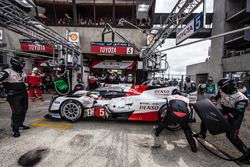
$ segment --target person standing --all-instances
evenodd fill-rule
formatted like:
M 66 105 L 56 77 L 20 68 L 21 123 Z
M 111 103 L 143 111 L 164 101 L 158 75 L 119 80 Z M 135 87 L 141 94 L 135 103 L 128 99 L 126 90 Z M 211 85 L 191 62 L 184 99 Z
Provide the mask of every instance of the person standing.
M 126 83 L 131 84 L 133 83 L 133 78 L 132 74 L 128 74 L 127 78 L 126 79 Z
M 88 81 L 89 81 L 89 90 L 95 90 L 93 89 L 97 88 L 97 79 L 94 75 L 93 73 L 90 73 Z
M 190 80 L 192 79 L 188 76 L 184 79 L 186 80 L 184 84 L 184 89 L 185 93 L 190 93 L 196 91 L 196 89 L 195 82 Z
M 215 97 L 217 90 L 216 85 L 213 81 L 213 79 L 210 75 L 210 77 L 208 77 L 208 80 L 206 84 L 205 90 L 205 94 L 204 94 L 206 98 L 211 99 L 214 97 Z
M 29 97 L 30 97 L 32 102 L 34 102 L 36 97 L 35 93 L 37 93 L 37 97 L 42 101 L 44 101 L 44 99 L 42 95 L 42 89 L 41 91 L 42 83 L 42 78 L 40 74 L 39 75 L 39 71 L 37 67 L 33 68 L 32 73 L 26 77 L 26 83 L 28 84 L 29 88 Z
M 25 83 L 24 80 L 26 76 L 25 75 L 23 71 L 22 71 L 25 65 L 25 61 L 23 58 L 19 57 L 12 57 L 10 61 L 11 67 L 6 69 L 0 72 L 0 81 L 1 81 L 5 91 L 7 95 L 7 100 L 10 105 L 12 111 L 11 122 L 12 120 L 11 125 L 13 133 L 13 137 L 19 137 L 20 135 L 19 129 L 23 129 L 24 130 L 29 129 L 29 127 L 24 125 L 25 117 L 28 107 L 28 96 Z

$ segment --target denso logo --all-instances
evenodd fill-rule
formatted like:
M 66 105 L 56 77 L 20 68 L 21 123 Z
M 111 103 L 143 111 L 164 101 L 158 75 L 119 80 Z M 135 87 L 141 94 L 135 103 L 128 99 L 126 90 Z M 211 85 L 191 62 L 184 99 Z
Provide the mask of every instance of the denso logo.
M 169 90 L 162 89 L 164 90 L 155 90 L 154 94 L 155 93 L 156 94 L 168 94 L 169 92 Z
M 159 110 L 159 106 L 140 106 L 140 108 L 138 109 L 145 110 L 152 110 L 156 111 Z
M 112 54 L 116 54 L 116 48 L 112 47 L 100 47 L 100 53 L 107 53 Z

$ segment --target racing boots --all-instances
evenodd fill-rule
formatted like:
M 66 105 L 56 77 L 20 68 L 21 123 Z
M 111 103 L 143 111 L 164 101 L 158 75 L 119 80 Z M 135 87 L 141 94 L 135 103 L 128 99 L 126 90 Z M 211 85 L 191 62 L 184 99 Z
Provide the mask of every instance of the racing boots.
M 26 130 L 30 129 L 30 127 L 25 125 L 21 125 L 20 127 L 19 125 L 19 130 Z
M 244 158 L 240 160 L 240 163 L 248 165 L 250 165 L 250 150 L 248 147 L 248 151 L 243 155 Z
M 18 131 L 13 131 L 12 136 L 16 138 L 19 137 L 20 137 L 20 132 Z
M 191 151 L 195 153 L 196 151 L 197 153 L 197 148 L 196 143 L 192 135 L 192 132 L 190 128 L 186 129 L 185 128 L 184 133 L 186 138 L 191 148 Z

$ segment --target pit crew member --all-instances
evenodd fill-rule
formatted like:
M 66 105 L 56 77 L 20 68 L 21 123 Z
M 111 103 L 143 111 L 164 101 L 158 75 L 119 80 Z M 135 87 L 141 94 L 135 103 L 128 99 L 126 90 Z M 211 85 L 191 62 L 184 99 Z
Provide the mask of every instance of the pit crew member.
M 25 65 L 25 62 L 23 58 L 19 57 L 12 57 L 10 61 L 11 67 L 4 70 L 0 72 L 0 81 L 3 82 L 2 84 L 7 95 L 7 100 L 9 103 L 12 111 L 11 122 L 12 129 L 13 133 L 13 137 L 19 137 L 20 135 L 19 129 L 23 129 L 24 130 L 29 129 L 29 127 L 23 124 L 25 119 L 26 112 L 28 108 L 28 96 L 26 88 L 25 81 L 24 83 L 25 75 L 23 71 L 22 71 Z
M 250 150 L 243 142 L 239 137 L 239 131 L 244 117 L 244 113 L 246 108 L 248 105 L 248 100 L 246 96 L 237 90 L 236 84 L 234 79 L 221 79 L 218 83 L 219 91 L 215 98 L 215 100 L 221 99 L 220 100 L 222 110 L 221 110 L 223 114 L 225 119 L 227 119 L 231 127 L 230 131 L 226 133 L 226 135 L 229 140 L 238 150 L 244 154 L 246 154 Z M 206 136 L 207 129 L 204 123 L 201 123 L 201 129 L 200 133 L 195 134 L 194 136 L 197 137 L 205 138 Z M 250 164 L 250 157 L 246 157 L 242 162 L 245 163 Z

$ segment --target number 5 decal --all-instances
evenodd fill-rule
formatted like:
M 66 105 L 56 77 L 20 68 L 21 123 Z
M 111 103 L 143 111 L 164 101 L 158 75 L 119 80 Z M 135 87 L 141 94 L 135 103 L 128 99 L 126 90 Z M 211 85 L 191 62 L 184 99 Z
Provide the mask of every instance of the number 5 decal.
M 106 112 L 105 108 L 100 108 L 96 107 L 94 112 L 94 116 L 97 118 L 105 118 L 106 116 Z
M 103 108 L 102 107 L 99 111 L 99 115 L 100 117 L 104 117 L 105 115 L 105 109 Z
M 128 47 L 127 50 L 127 54 L 133 54 L 133 47 Z
M 194 26 L 195 24 L 194 31 L 200 30 L 199 29 L 203 28 L 203 26 L 204 18 L 203 20 L 204 14 L 203 13 L 199 13 L 201 14 L 197 15 L 194 21 Z
M 195 29 L 195 31 L 199 29 L 201 25 L 201 20 L 199 15 L 195 20 L 196 20 Z

